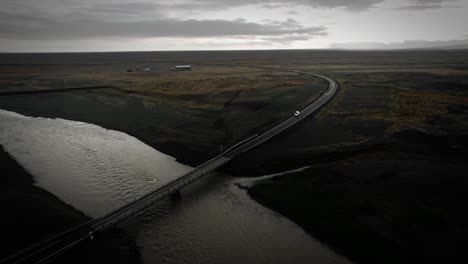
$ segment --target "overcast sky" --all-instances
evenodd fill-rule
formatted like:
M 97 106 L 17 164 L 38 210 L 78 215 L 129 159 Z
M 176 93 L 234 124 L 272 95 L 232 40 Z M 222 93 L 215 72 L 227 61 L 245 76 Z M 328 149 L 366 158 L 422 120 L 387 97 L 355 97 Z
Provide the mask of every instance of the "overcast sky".
M 252 0 L 176 0 L 170 1 L 150 0 L 0 0 L 0 52 L 51 51 L 126 51 L 149 50 L 280 49 L 363 48 L 392 48 L 466 44 L 468 37 L 468 0 Z

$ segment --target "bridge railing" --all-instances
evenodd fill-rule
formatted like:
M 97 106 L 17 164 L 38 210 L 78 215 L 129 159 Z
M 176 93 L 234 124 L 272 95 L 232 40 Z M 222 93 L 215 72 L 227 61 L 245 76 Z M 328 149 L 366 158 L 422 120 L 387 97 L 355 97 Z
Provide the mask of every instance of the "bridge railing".
M 132 201 L 114 209 L 109 212 L 105 213 L 89 222 L 93 226 L 100 226 L 99 224 L 95 225 L 93 224 L 104 220 L 107 217 L 111 217 L 114 215 L 118 215 L 122 210 L 122 212 L 126 210 L 130 207 L 149 198 L 153 194 L 157 192 L 164 192 L 163 189 L 174 184 L 183 179 L 191 174 L 196 172 L 208 164 L 215 160 L 220 158 L 258 136 L 258 134 L 256 134 L 234 145 L 225 151 L 220 154 L 201 164 L 181 176 L 166 183 L 165 184 L 145 193 L 138 198 Z M 169 191 L 169 193 L 173 192 L 182 187 L 178 187 L 173 190 Z M 169 194 L 165 194 L 165 196 Z
M 150 192 L 143 196 L 138 199 L 131 202 L 106 214 L 102 217 L 97 219 L 97 221 L 93 224 L 93 228 L 100 231 L 105 229 L 124 219 L 128 216 L 142 211 L 147 207 L 148 207 L 156 201 L 160 200 L 174 192 L 180 189 L 193 181 L 205 175 L 211 171 L 202 171 L 198 174 L 192 173 L 189 173 L 170 182 Z M 214 167 L 218 167 L 230 160 L 228 158 L 222 157 L 223 159 Z M 106 218 L 110 218 L 107 222 Z M 188 176 L 191 174 L 194 176 Z
M 220 156 L 222 156 L 228 154 L 228 153 L 236 148 L 240 147 L 242 145 L 248 141 L 253 140 L 256 136 L 257 138 L 258 134 L 256 134 L 252 136 L 234 145 L 219 155 Z
M 203 171 L 197 175 L 195 172 L 217 159 L 226 158 L 214 167 L 217 167 L 229 161 L 230 158 L 224 156 L 244 145 L 258 136 L 258 133 L 234 145 L 220 154 L 194 168 L 185 174 L 175 179 L 170 181 L 164 185 L 156 188 L 144 194 L 135 200 L 110 211 L 96 218 L 90 220 L 70 229 L 64 231 L 45 240 L 35 244 L 15 254 L 0 261 L 2 263 L 12 260 L 25 253 L 34 250 L 55 240 L 59 241 L 60 238 L 83 228 L 98 228 L 102 230 L 120 221 L 133 213 L 140 211 L 149 206 L 155 201 L 161 199 L 200 177 L 208 173 L 209 171 Z M 264 68 L 280 70 L 285 70 L 298 73 L 312 75 L 326 79 L 330 84 L 329 91 L 337 87 L 336 83 L 331 79 L 322 75 L 303 72 L 295 70 L 280 69 L 271 67 L 257 67 L 260 68 Z M 307 106 L 306 109 L 322 103 L 318 103 L 323 100 L 328 101 L 328 99 L 322 97 L 315 102 Z M 270 138 L 269 136 L 268 138 L 258 143 L 248 147 L 247 150 Z M 305 118 L 305 116 L 300 116 L 298 120 Z M 189 174 L 194 174 L 194 176 L 190 178 Z M 276 126 L 271 129 L 275 129 L 279 126 Z M 292 124 L 285 128 L 285 129 L 291 126 Z M 110 218 L 107 222 L 106 218 Z

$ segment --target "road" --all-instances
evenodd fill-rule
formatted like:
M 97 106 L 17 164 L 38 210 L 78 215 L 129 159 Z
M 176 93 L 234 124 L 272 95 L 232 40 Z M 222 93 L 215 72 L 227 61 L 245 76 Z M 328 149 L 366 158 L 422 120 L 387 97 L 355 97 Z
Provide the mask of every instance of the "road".
M 226 153 L 225 156 L 230 157 L 234 157 L 266 141 L 290 127 L 305 118 L 309 115 L 315 112 L 325 105 L 336 93 L 338 89 L 337 83 L 332 79 L 328 77 L 322 75 L 304 72 L 303 71 L 291 70 L 282 69 L 282 70 L 294 72 L 302 74 L 310 75 L 324 79 L 328 81 L 329 85 L 328 89 L 322 96 L 312 103 L 310 104 L 300 111 L 300 115 L 296 117 L 291 114 L 291 117 L 281 123 L 275 127 L 269 130 L 238 148 L 230 153 Z
M 172 194 L 178 193 L 180 189 L 194 181 L 229 162 L 231 159 L 265 142 L 318 110 L 331 100 L 338 90 L 338 84 L 332 79 L 322 75 L 287 69 L 262 67 L 263 68 L 294 72 L 313 76 L 325 79 L 329 82 L 328 90 L 318 99 L 300 111 L 300 115 L 296 117 L 291 112 L 291 117 L 269 130 L 259 135 L 254 135 L 238 143 L 217 156 L 198 166 L 186 174 L 152 191 L 145 194 L 139 198 L 102 216 L 89 221 L 81 225 L 43 241 L 1 261 L 0 264 L 21 263 L 43 263 L 52 259 L 63 252 L 84 240 L 93 238 L 97 232 L 105 230 L 114 225 L 131 216 L 142 212 L 155 202 L 164 198 Z

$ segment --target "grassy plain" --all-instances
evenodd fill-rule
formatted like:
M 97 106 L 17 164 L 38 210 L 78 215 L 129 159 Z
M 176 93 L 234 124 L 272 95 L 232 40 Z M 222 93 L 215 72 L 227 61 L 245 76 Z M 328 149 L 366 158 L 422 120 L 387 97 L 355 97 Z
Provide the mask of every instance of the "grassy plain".
M 280 121 L 317 98 L 326 88 L 326 82 L 321 79 L 289 72 L 232 66 L 200 64 L 194 66 L 194 70 L 185 72 L 172 72 L 168 70 L 175 64 L 150 62 L 132 65 L 118 61 L 104 64 L 68 64 L 62 65 L 38 63 L 0 65 L 0 85 L 4 92 L 104 86 L 120 88 L 123 92 L 97 90 L 81 93 L 77 92 L 73 95 L 82 97 L 81 102 L 65 95 L 57 95 L 55 101 L 51 95 L 45 99 L 35 95 L 29 96 L 5 97 L 0 104 L 3 108 L 35 116 L 59 117 L 99 124 L 107 128 L 123 131 L 135 136 L 156 148 L 175 157 L 182 162 L 195 165 L 218 153 L 221 145 L 229 146 L 259 131 Z M 151 71 L 126 72 L 128 68 L 144 68 L 151 67 Z

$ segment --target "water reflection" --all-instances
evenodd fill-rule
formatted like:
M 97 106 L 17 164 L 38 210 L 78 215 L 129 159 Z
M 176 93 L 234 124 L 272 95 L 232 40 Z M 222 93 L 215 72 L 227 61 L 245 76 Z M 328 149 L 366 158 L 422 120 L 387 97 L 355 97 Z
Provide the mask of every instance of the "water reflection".
M 275 212 L 268 209 L 252 200 L 245 191 L 239 188 L 236 183 L 249 180 L 235 178 L 225 175 L 214 173 L 188 187 L 182 191 L 182 197 L 180 201 L 167 200 L 163 201 L 131 223 L 125 226 L 137 226 L 135 233 L 144 263 L 338 263 L 350 263 L 347 259 L 338 255 L 309 235 L 301 228 L 291 221 Z M 245 181 L 241 185 L 249 185 Z
M 304 232 L 304 230 L 289 220 L 255 202 L 242 190 L 237 187 L 236 183 L 246 180 L 215 173 L 183 189 L 181 201 L 167 199 L 158 203 L 144 214 L 131 218 L 122 225 L 129 233 L 133 233 L 141 250 L 143 263 L 341 263 L 350 263 L 347 259 L 340 256 Z M 33 175 L 38 185 L 58 196 L 59 198 L 91 216 L 96 216 L 140 195 L 187 171 L 191 168 L 177 162 L 174 158 L 157 151 L 135 138 L 121 132 L 110 130 L 91 124 L 60 119 L 33 118 L 0 109 L 0 144 Z
M 27 170 L 33 175 L 37 185 L 56 195 L 62 200 L 90 216 L 98 216 L 155 188 L 191 169 L 190 167 L 179 163 L 173 158 L 154 149 L 135 138 L 124 133 L 112 130 L 108 130 L 92 124 L 61 119 L 39 118 L 28 117 L 12 112 L 0 110 L 0 144 Z

